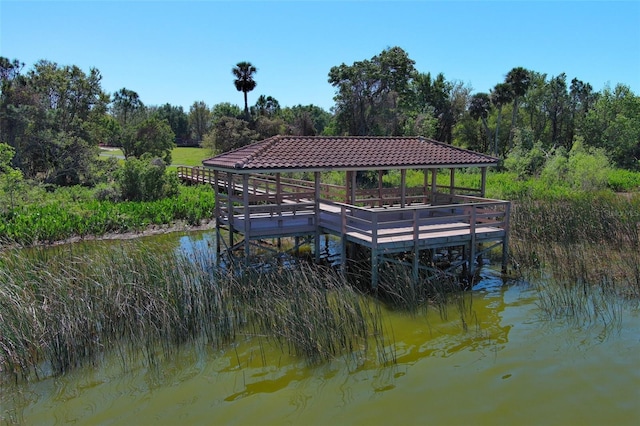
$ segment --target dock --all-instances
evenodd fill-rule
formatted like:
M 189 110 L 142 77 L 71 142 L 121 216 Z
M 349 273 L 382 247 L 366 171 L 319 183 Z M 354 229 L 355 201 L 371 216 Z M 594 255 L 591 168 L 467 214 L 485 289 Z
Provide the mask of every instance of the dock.
M 487 166 L 496 164 L 498 159 L 422 138 L 352 138 L 291 137 L 273 138 L 203 161 L 203 167 L 178 167 L 178 177 L 186 183 L 211 185 L 215 191 L 216 203 L 215 211 L 218 249 L 223 256 L 249 259 L 252 247 L 267 239 L 295 238 L 297 248 L 300 240 L 312 244 L 315 261 L 320 261 L 320 236 L 332 235 L 341 241 L 340 264 L 343 269 L 350 261 L 348 245 L 354 245 L 370 256 L 371 288 L 378 286 L 380 266 L 388 262 L 410 267 L 412 279 L 417 280 L 440 273 L 456 273 L 472 276 L 479 266 L 478 259 L 490 251 L 500 247 L 502 254 L 502 270 L 507 268 L 510 201 L 489 199 L 484 196 Z M 463 167 L 476 167 L 480 168 L 481 184 L 479 188 L 461 188 L 455 184 L 455 170 Z M 432 262 L 435 252 L 442 249 L 460 253 L 443 269 Z M 383 173 L 392 168 L 400 169 L 401 183 L 399 187 L 383 186 Z M 358 170 L 377 170 L 377 185 L 364 187 L 358 181 Z M 409 168 L 421 170 L 424 177 L 422 185 L 410 187 L 406 183 L 406 173 Z M 344 185 L 333 185 L 323 182 L 322 173 L 336 171 L 344 172 Z M 436 181 L 437 171 L 448 168 L 450 179 L 448 185 L 438 185 Z M 292 177 L 302 174 L 314 180 Z M 335 152 L 349 148 L 348 152 Z

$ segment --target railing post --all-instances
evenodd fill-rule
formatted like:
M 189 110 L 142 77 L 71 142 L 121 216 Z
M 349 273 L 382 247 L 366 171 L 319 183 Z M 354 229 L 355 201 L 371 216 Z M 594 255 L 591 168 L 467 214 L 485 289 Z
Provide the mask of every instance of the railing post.
M 469 273 L 472 277 L 475 273 L 476 241 L 476 204 L 470 206 L 470 246 L 468 263 L 469 265 Z
M 504 208 L 504 233 L 503 242 L 502 265 L 502 273 L 507 273 L 508 262 L 509 250 L 509 241 L 510 221 L 510 217 L 511 203 L 506 201 Z
M 343 277 L 346 273 L 347 250 L 346 227 L 346 208 L 343 204 L 341 207 L 341 265 L 340 267 Z
M 314 225 L 315 233 L 314 240 L 315 260 L 318 264 L 320 260 L 320 172 L 314 172 Z
M 414 245 L 413 256 L 412 286 L 414 286 L 417 284 L 419 276 L 419 220 L 420 216 L 417 209 L 413 209 L 413 240 Z

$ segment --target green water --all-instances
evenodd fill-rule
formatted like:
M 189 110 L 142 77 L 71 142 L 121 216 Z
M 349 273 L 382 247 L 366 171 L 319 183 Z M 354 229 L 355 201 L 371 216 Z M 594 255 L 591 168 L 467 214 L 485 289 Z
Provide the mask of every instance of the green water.
M 344 424 L 414 424 L 461 425 L 474 424 L 631 425 L 640 422 L 640 312 L 635 304 L 621 301 L 618 319 L 605 325 L 599 318 L 584 320 L 567 318 L 549 319 L 537 307 L 538 296 L 534 284 L 502 283 L 487 269 L 481 282 L 464 299 L 464 307 L 451 304 L 444 319 L 435 309 L 414 316 L 404 313 L 384 311 L 388 336 L 394 342 L 389 348 L 398 362 L 385 367 L 374 358 L 362 359 L 346 356 L 322 365 L 310 367 L 302 360 L 293 358 L 264 338 L 246 337 L 224 351 L 186 346 L 174 359 L 164 361 L 155 368 L 130 363 L 126 371 L 115 355 L 62 376 L 18 386 L 4 385 L 1 400 L 3 421 L 25 424 L 113 424 L 160 425 L 213 424 L 255 425 L 272 424 L 313 425 Z M 207 246 L 207 238 L 187 236 L 163 237 L 178 238 L 181 246 Z

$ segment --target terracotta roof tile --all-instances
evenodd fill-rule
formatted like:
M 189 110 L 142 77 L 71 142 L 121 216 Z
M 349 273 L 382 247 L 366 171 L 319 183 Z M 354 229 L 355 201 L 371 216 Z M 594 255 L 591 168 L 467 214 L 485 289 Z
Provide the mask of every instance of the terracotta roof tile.
M 203 161 L 204 165 L 216 168 L 252 171 L 285 170 L 301 169 L 305 170 L 324 169 L 378 169 L 441 166 L 452 166 L 461 167 L 473 165 L 481 165 L 486 166 L 497 165 L 498 159 L 482 154 L 448 145 L 434 140 L 420 137 L 341 137 L 276 136 Z

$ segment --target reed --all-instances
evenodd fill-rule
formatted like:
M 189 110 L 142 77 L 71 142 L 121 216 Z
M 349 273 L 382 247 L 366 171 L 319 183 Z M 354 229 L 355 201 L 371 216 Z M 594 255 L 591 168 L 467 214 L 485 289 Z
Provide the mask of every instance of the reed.
M 599 320 L 606 324 L 619 321 L 619 305 L 621 297 L 639 300 L 640 293 L 640 197 L 625 197 L 608 193 L 582 193 L 569 197 L 542 199 L 525 198 L 516 202 L 513 210 L 510 249 L 513 264 L 526 280 L 540 282 L 540 309 L 552 318 L 562 316 L 583 321 Z
M 7 250 L 0 257 L 0 369 L 4 379 L 22 380 L 63 373 L 86 362 L 96 362 L 108 351 L 119 351 L 124 364 L 141 354 L 152 367 L 160 357 L 170 356 L 185 342 L 222 347 L 243 336 L 270 338 L 284 349 L 313 363 L 321 362 L 343 354 L 353 355 L 357 359 L 365 359 L 375 352 L 381 362 L 391 362 L 394 356 L 384 335 L 384 321 L 379 307 L 346 284 L 334 273 L 301 265 L 297 268 L 277 268 L 260 274 L 249 271 L 239 274 L 214 270 L 212 261 L 203 257 L 189 258 L 170 249 L 137 242 L 123 242 L 106 249 L 89 253 L 71 246 L 54 251 L 37 248 L 30 251 Z

